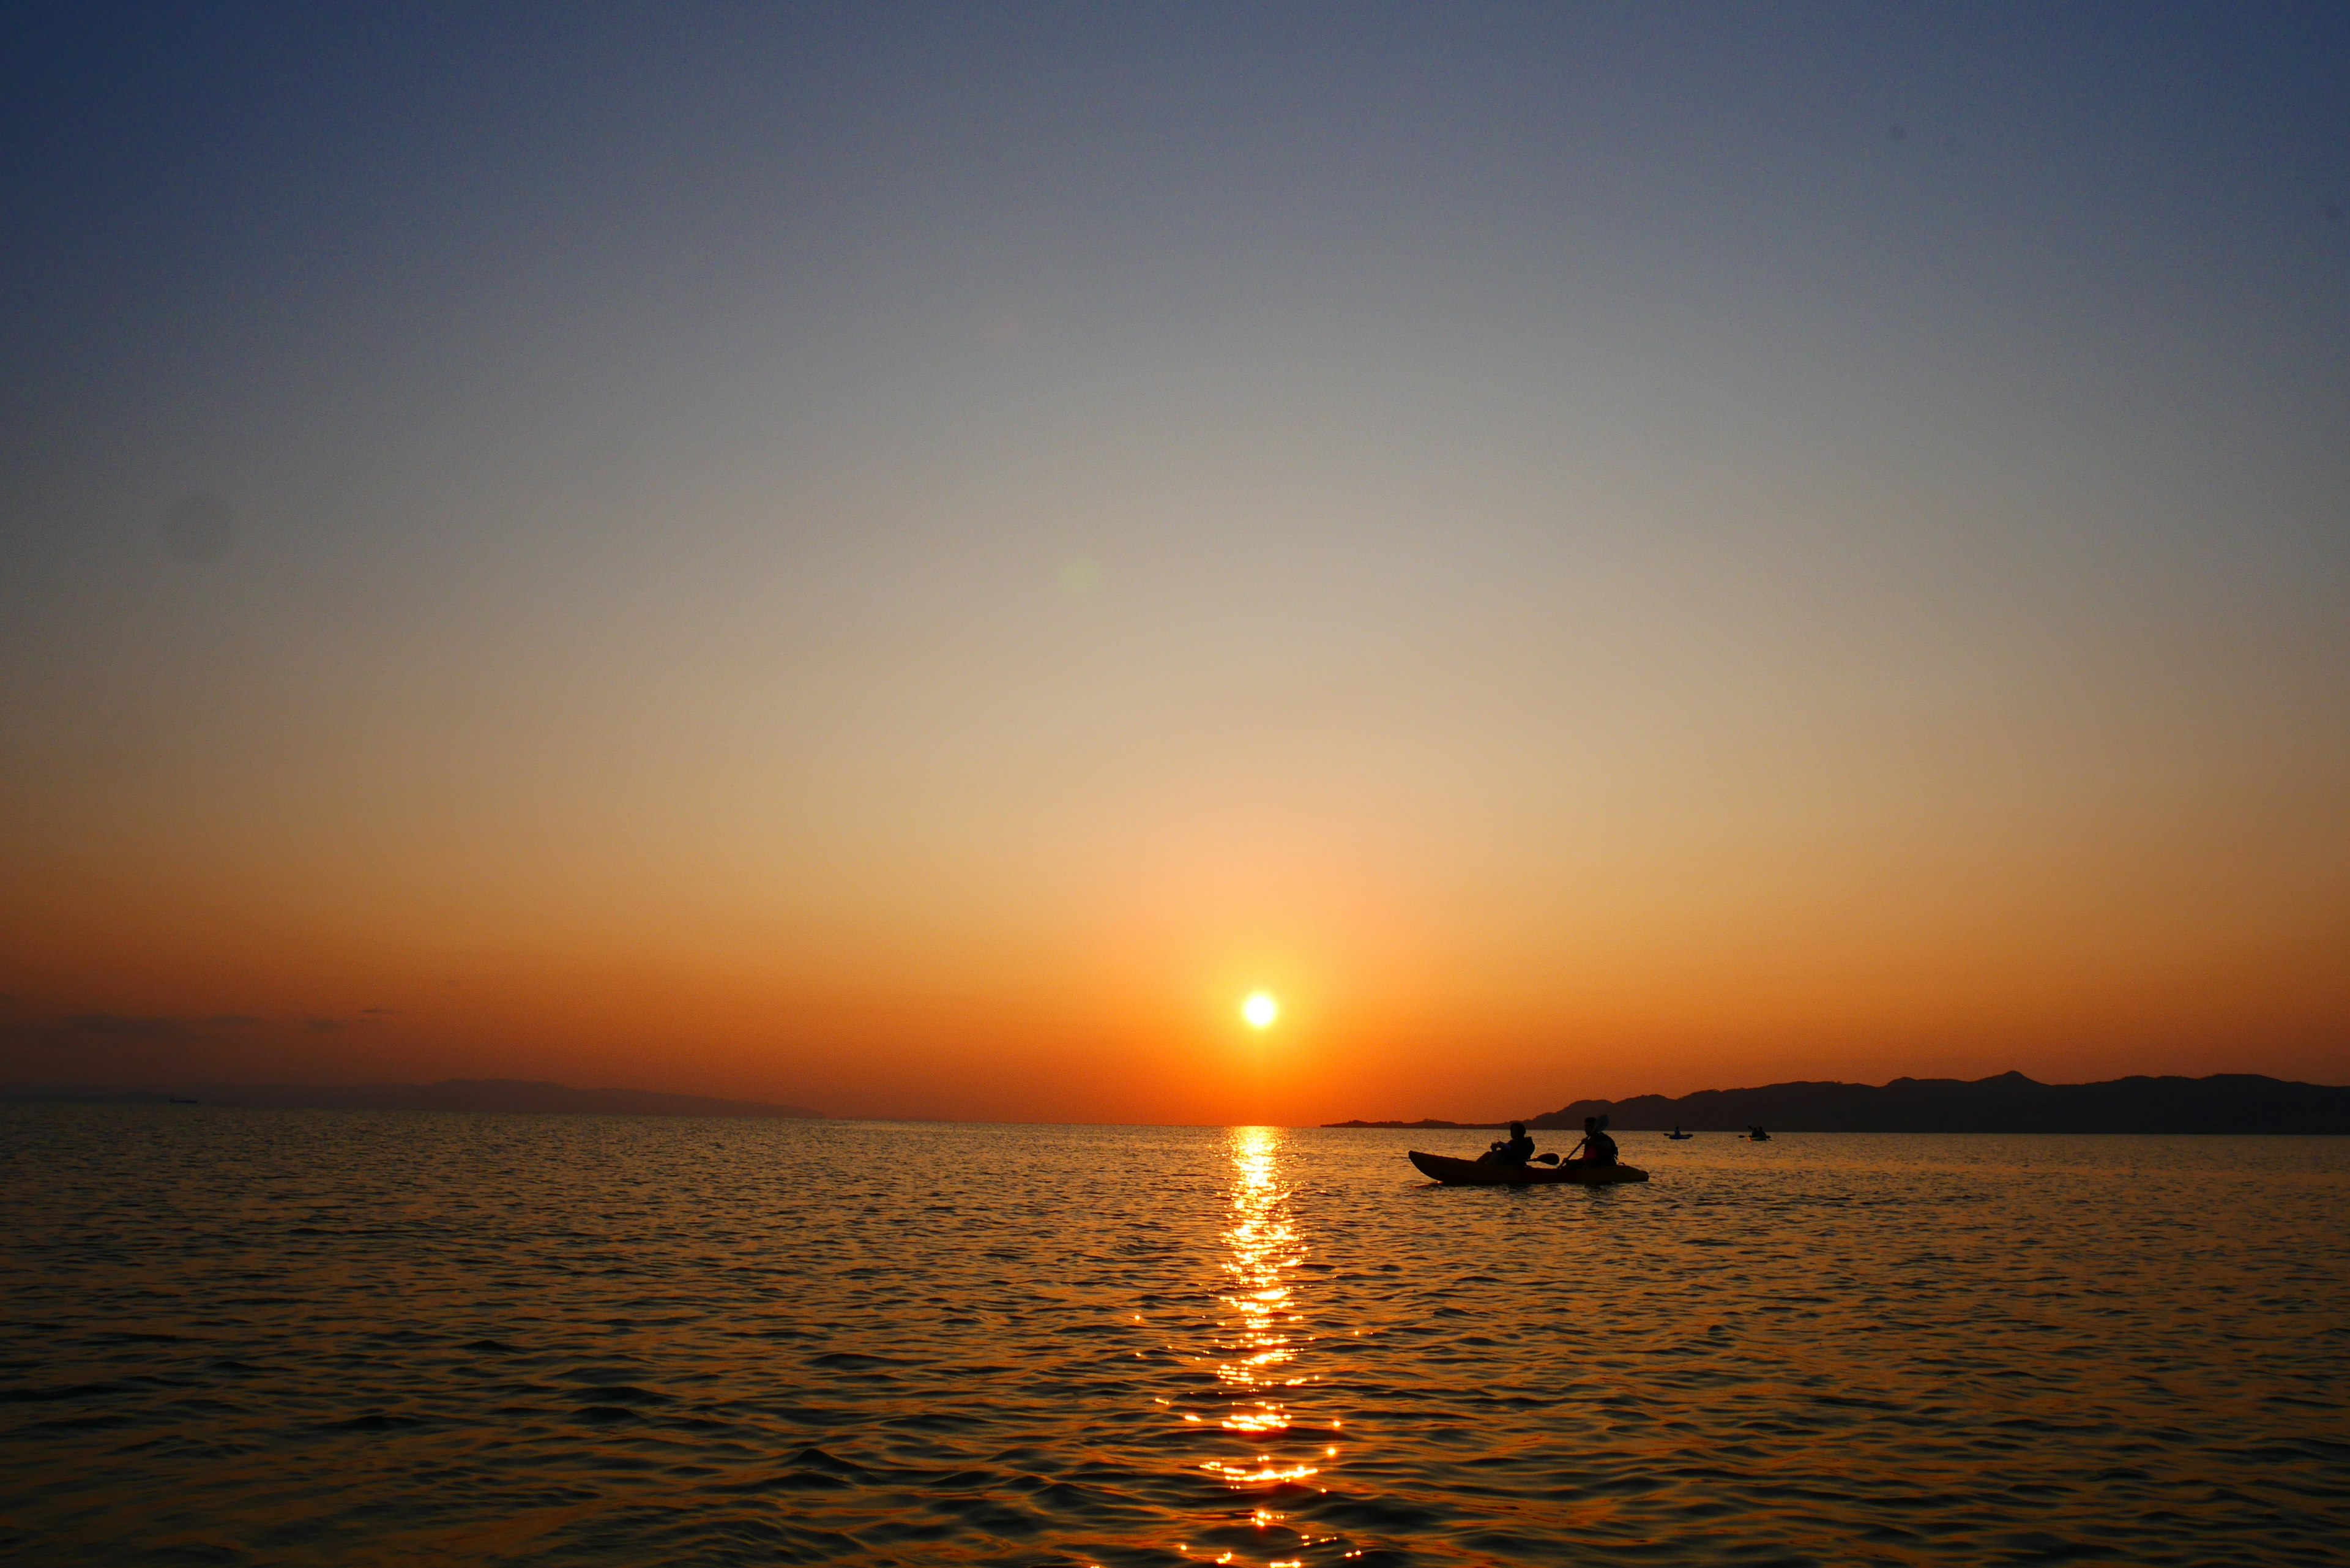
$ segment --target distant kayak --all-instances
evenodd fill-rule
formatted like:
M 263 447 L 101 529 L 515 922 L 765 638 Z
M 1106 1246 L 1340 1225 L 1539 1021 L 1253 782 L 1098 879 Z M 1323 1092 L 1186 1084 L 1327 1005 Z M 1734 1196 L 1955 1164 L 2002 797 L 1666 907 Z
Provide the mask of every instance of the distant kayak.
M 1669 1140 L 1679 1141 L 1684 1141 L 1692 1138 L 1694 1135 L 1679 1131 L 1674 1131 L 1665 1135 Z
M 1414 1151 L 1409 1151 L 1410 1161 L 1425 1175 L 1443 1185 L 1512 1186 L 1544 1184 L 1599 1185 L 1648 1180 L 1647 1171 L 1623 1164 L 1586 1168 L 1576 1164 L 1513 1167 Z

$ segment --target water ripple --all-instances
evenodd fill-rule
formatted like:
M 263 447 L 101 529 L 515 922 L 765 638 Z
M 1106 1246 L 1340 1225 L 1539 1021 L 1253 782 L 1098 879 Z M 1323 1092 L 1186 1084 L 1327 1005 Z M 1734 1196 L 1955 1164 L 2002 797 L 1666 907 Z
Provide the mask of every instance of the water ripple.
M 925 1127 L 141 1108 L 0 1108 L 0 1555 L 26 1563 L 732 1563 L 1435 1564 L 1578 1562 L 2313 1563 L 2339 1562 L 2350 1528 L 2348 1141 L 1790 1137 L 1631 1147 L 1657 1179 L 1626 1189 L 1430 1189 L 1400 1158 L 1408 1137 L 1374 1131 Z

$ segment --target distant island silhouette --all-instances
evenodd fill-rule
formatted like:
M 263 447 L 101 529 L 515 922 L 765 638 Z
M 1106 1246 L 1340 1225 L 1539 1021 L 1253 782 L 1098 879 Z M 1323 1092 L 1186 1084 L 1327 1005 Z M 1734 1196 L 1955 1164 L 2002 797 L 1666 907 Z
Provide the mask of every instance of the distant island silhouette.
M 1580 1128 L 1586 1116 L 1607 1114 L 1613 1131 L 1742 1131 L 1754 1124 L 1785 1131 L 1865 1132 L 2350 1134 L 2350 1088 L 2282 1081 L 2259 1075 L 2219 1075 L 2206 1077 L 2133 1076 L 2093 1084 L 2050 1085 L 2012 1072 L 1979 1080 L 1899 1078 L 1881 1086 L 1835 1082 L 1791 1082 L 1748 1088 L 1701 1091 L 1674 1098 L 1652 1094 L 1617 1101 L 1586 1099 L 1523 1120 L 1533 1129 Z M 1324 1127 L 1432 1129 L 1502 1127 L 1509 1123 L 1430 1120 L 1348 1120 Z
M 377 1085 L 348 1086 L 251 1085 L 197 1085 L 191 1091 L 195 1100 L 213 1106 L 363 1110 L 410 1110 L 824 1120 L 820 1112 L 795 1106 L 620 1088 L 579 1089 L 551 1082 L 503 1079 L 453 1079 L 428 1085 Z M 146 1091 L 52 1089 L 16 1089 L 4 1092 L 6 1098 L 89 1103 L 190 1103 L 177 1095 Z

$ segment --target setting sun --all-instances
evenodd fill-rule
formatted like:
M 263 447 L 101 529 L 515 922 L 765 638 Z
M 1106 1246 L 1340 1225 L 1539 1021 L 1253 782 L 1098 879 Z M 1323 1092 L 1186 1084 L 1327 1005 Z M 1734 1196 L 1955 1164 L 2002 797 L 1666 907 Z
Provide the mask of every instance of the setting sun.
M 1266 992 L 1259 992 L 1250 995 L 1242 1006 L 1242 1013 L 1248 1023 L 1260 1030 L 1269 1027 L 1278 1015 L 1279 1006 L 1275 999 Z

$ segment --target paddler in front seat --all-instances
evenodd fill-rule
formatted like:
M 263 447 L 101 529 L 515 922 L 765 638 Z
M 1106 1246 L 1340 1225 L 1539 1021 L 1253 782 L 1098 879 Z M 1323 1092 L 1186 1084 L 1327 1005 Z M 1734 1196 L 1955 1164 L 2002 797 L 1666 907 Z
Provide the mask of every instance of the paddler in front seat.
M 1523 1167 L 1529 1163 L 1534 1149 L 1534 1140 L 1526 1133 L 1523 1122 L 1513 1122 L 1511 1126 L 1511 1137 L 1507 1140 L 1495 1140 L 1479 1158 L 1477 1163 L 1496 1164 L 1512 1167 Z
M 1606 1115 L 1586 1116 L 1585 1121 L 1586 1135 L 1565 1162 L 1590 1166 L 1613 1166 L 1617 1163 L 1617 1146 L 1605 1130 L 1609 1119 Z

